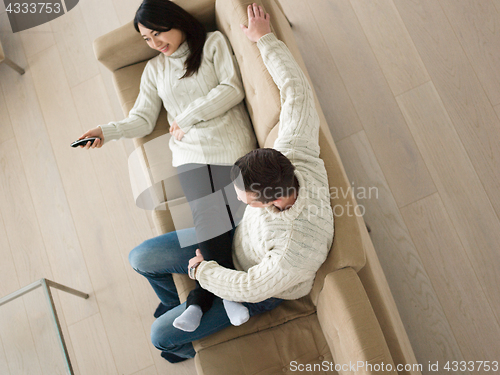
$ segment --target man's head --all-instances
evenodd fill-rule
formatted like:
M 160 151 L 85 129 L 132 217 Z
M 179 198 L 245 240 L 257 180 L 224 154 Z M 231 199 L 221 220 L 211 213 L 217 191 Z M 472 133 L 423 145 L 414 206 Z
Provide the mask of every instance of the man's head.
M 231 178 L 234 182 L 236 191 L 238 195 L 238 199 L 248 204 L 253 207 L 264 207 L 269 206 L 282 199 L 298 195 L 298 182 L 294 174 L 295 168 L 287 157 L 277 150 L 270 148 L 260 148 L 252 151 L 237 160 L 231 171 Z

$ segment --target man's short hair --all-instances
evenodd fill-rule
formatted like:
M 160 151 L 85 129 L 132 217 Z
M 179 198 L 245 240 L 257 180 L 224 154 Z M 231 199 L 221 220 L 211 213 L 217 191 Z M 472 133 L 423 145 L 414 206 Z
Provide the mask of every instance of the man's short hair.
M 298 192 L 299 185 L 294 173 L 295 168 L 288 158 L 280 152 L 271 148 L 259 148 L 251 151 L 237 160 L 231 170 L 231 177 L 237 188 L 246 192 L 256 194 L 256 200 L 263 203 L 269 203 L 281 197 L 286 197 Z

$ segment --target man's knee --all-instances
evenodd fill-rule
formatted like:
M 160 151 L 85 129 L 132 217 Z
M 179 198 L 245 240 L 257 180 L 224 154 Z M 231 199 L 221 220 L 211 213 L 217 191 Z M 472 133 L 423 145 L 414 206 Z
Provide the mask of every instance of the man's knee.
M 163 319 L 158 319 L 151 325 L 151 341 L 153 345 L 157 348 L 161 350 L 170 350 L 176 346 L 170 339 L 175 336 L 175 332 L 173 330 L 177 329 L 170 323 L 165 324 Z

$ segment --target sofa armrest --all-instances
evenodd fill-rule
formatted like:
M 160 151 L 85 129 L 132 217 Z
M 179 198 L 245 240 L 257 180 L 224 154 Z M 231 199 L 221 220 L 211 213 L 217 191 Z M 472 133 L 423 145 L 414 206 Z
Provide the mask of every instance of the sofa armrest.
M 132 21 L 96 39 L 93 44 L 95 57 L 112 72 L 119 69 L 139 62 L 148 60 L 157 55 L 159 52 L 150 48 L 136 31 Z M 215 26 L 214 10 L 215 4 L 215 0 L 200 0 L 196 1 L 186 0 L 173 0 L 173 2 L 178 4 L 202 23 L 208 31 L 214 30 Z
M 335 364 L 341 368 L 340 374 L 398 374 L 383 334 L 365 291 L 357 274 L 352 268 L 348 267 L 328 274 L 325 278 L 324 286 L 319 296 L 317 307 L 317 313 L 320 324 L 334 358 Z M 364 365 L 352 367 L 351 366 L 359 363 Z
M 122 26 L 96 39 L 93 43 L 94 53 L 98 61 L 99 61 L 111 71 L 113 72 L 119 69 L 139 62 L 148 60 L 160 53 L 152 49 L 146 44 L 141 36 L 136 32 L 132 21 Z

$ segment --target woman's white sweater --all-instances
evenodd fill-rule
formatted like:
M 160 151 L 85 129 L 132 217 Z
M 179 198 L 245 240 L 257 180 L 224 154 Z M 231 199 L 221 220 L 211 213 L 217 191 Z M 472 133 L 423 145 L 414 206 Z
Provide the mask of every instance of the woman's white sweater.
M 220 31 L 208 33 L 203 52 L 202 61 L 199 71 L 190 77 L 179 79 L 185 73 L 184 63 L 189 53 L 188 43 L 184 42 L 170 57 L 160 54 L 147 63 L 141 78 L 140 92 L 132 109 L 126 119 L 101 126 L 105 142 L 122 138 L 142 137 L 151 133 L 155 126 L 162 104 L 166 108 L 170 125 L 175 120 L 181 129 L 186 133 L 179 142 L 172 136 L 169 143 L 173 158 L 173 167 L 188 163 L 217 164 L 232 164 L 239 158 L 256 147 L 256 142 L 251 123 L 243 102 L 244 92 L 238 67 L 230 46 L 224 35 Z
M 234 301 L 258 302 L 271 297 L 287 299 L 297 299 L 309 293 L 312 287 L 316 272 L 327 257 L 333 241 L 334 226 L 326 171 L 323 162 L 319 157 L 319 122 L 312 91 L 304 74 L 285 45 L 272 34 L 266 34 L 257 43 L 267 69 L 280 90 L 282 106 L 280 116 L 279 133 L 273 147 L 287 156 L 296 168 L 296 174 L 300 187 L 297 199 L 290 209 L 281 212 L 274 206 L 263 208 L 255 208 L 247 206 L 241 222 L 236 230 L 233 242 L 233 259 L 237 270 L 231 270 L 218 265 L 215 261 L 204 261 L 197 267 L 196 276 L 202 287 L 223 298 Z

